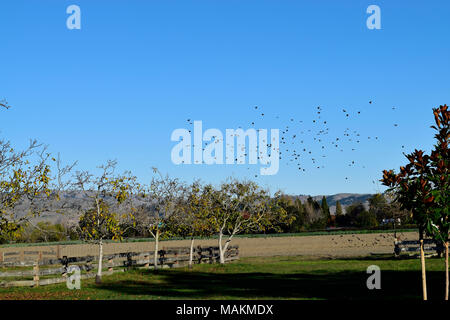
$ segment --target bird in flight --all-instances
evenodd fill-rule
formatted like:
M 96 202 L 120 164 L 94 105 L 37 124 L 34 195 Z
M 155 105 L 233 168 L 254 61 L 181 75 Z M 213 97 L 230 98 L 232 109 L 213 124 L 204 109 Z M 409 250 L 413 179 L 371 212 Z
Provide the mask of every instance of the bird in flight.
M 11 107 L 6 100 L 0 100 L 0 107 L 2 107 L 8 109 Z

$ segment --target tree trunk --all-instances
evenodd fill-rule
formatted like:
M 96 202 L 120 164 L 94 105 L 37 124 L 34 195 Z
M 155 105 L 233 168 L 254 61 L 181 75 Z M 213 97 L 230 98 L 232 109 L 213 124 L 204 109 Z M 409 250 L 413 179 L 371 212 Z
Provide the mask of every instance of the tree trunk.
M 190 250 L 189 263 L 189 267 L 191 270 L 193 263 L 193 253 L 194 241 L 194 237 L 192 237 L 191 239 Z
M 427 293 L 426 276 L 425 261 L 424 250 L 424 246 L 423 239 L 421 239 L 420 242 L 420 253 L 421 261 L 422 277 L 423 295 L 423 300 L 427 300 Z
M 225 262 L 224 253 L 222 245 L 222 241 L 223 235 L 222 230 L 221 232 L 220 230 L 218 243 L 219 247 L 219 254 L 220 264 L 224 264 Z
M 95 283 L 100 284 L 102 281 L 102 268 L 103 250 L 103 245 L 102 238 L 99 243 L 99 255 L 97 275 L 96 276 Z
M 158 255 L 159 247 L 158 249 L 159 243 L 159 229 L 157 229 L 155 236 L 155 242 L 154 259 L 154 270 L 156 271 L 158 268 Z
M 448 252 L 448 248 L 449 244 L 448 242 L 449 241 L 445 242 L 445 271 L 446 279 L 445 296 L 445 300 L 448 301 L 449 291 L 449 265 L 448 256 L 449 256 Z
M 223 249 L 223 260 L 225 264 L 226 258 L 226 253 L 229 245 L 231 241 L 231 237 L 229 237 L 226 242 Z
M 220 264 L 224 264 L 226 260 L 225 257 L 227 250 L 228 247 L 234 234 L 234 233 L 230 236 L 228 238 L 223 246 L 222 245 L 223 234 L 221 231 L 219 234 L 219 250 L 220 260 Z

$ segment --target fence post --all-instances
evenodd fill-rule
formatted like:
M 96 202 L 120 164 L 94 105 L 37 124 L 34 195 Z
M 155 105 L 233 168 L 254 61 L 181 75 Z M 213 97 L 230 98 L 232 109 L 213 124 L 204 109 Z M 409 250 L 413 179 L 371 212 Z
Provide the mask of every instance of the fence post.
M 34 276 L 33 275 L 34 286 L 37 287 L 39 286 L 39 259 L 34 266 L 33 268 L 33 272 Z
M 164 266 L 165 258 L 165 250 L 163 249 L 158 251 L 159 257 L 159 263 L 161 270 Z
M 113 258 L 112 258 L 108 260 L 108 272 L 112 273 L 113 271 Z
M 214 251 L 213 247 L 209 247 L 209 262 L 210 264 L 214 263 L 213 258 L 214 260 Z
M 196 253 L 198 261 L 198 264 L 201 264 L 202 255 L 201 251 L 201 247 L 202 246 L 198 245 L 194 252 Z
M 67 256 L 63 256 L 61 260 L 60 258 L 60 261 L 63 266 L 63 271 L 64 269 L 62 276 L 63 278 L 67 278 L 68 274 L 67 276 L 68 266 L 68 261 Z
M 127 255 L 127 270 L 130 270 L 132 266 L 132 259 L 131 252 L 128 252 Z
M 180 249 L 178 249 L 176 250 L 174 256 L 175 254 L 174 262 L 172 266 L 173 267 L 177 265 L 178 265 L 178 255 L 180 251 Z

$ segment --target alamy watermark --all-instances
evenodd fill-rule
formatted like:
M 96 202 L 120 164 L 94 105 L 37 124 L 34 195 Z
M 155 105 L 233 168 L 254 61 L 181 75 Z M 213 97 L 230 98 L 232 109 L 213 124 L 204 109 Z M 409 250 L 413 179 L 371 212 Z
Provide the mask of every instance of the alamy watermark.
M 366 25 L 368 29 L 372 30 L 377 29 L 377 30 L 381 29 L 381 10 L 379 6 L 374 4 L 367 6 L 366 13 L 371 15 L 366 19 Z M 66 25 L 69 30 L 77 29 L 81 29 L 81 10 L 79 6 L 73 4 L 66 7 L 66 13 L 71 15 L 66 19 Z
M 172 148 L 171 155 L 172 162 L 177 165 L 184 164 L 204 164 L 211 165 L 215 164 L 220 165 L 225 164 L 230 165 L 235 164 L 244 165 L 248 157 L 248 164 L 253 165 L 259 164 L 265 166 L 260 168 L 260 175 L 275 175 L 279 169 L 279 129 L 270 129 L 270 139 L 268 136 L 268 129 L 257 129 L 250 128 L 245 131 L 242 129 L 226 129 L 225 135 L 218 129 L 208 129 L 203 133 L 203 125 L 202 121 L 194 121 L 193 137 L 192 138 L 191 131 L 183 128 L 175 129 L 171 135 L 171 141 L 179 142 Z
M 371 30 L 376 29 L 378 30 L 381 29 L 381 10 L 379 6 L 377 5 L 369 5 L 365 13 L 372 14 L 367 18 L 366 23 L 367 28 Z
M 77 289 L 78 291 L 81 287 L 81 272 L 79 267 L 75 265 L 74 265 L 67 267 L 67 274 L 70 275 L 67 279 L 66 281 L 66 285 L 68 289 L 72 290 Z
M 71 15 L 66 19 L 66 25 L 69 30 L 77 29 L 81 29 L 81 10 L 79 6 L 75 5 L 71 5 L 67 7 L 66 12 L 66 13 Z
M 381 271 L 378 265 L 370 265 L 367 269 L 367 274 L 371 274 L 368 278 L 366 282 L 367 288 L 370 290 L 377 289 L 381 289 Z

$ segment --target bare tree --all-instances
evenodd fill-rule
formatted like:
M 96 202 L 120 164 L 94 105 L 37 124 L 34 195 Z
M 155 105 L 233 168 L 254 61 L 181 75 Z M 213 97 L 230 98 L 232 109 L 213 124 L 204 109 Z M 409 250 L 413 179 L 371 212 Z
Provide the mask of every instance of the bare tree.
M 85 211 L 80 218 L 78 231 L 81 239 L 87 242 L 97 244 L 99 248 L 98 268 L 96 278 L 96 283 L 101 283 L 102 273 L 103 245 L 105 239 L 122 240 L 122 235 L 124 231 L 121 227 L 121 216 L 117 213 L 119 209 L 114 203 L 121 205 L 126 204 L 128 199 L 133 198 L 134 187 L 137 179 L 129 173 L 118 176 L 114 173 L 117 161 L 109 161 L 104 165 L 98 167 L 101 171 L 99 175 L 94 175 L 86 171 L 76 173 L 75 187 L 81 190 L 86 198 L 90 199 L 92 206 L 89 210 Z M 128 208 L 122 216 L 122 219 L 133 219 L 133 208 Z
M 178 179 L 169 177 L 168 175 L 164 176 L 155 168 L 153 168 L 154 175 L 149 185 L 143 188 L 144 192 L 141 193 L 139 199 L 141 204 L 140 207 L 140 212 L 136 214 L 138 226 L 142 229 L 149 232 L 155 241 L 154 254 L 154 269 L 157 270 L 158 266 L 158 260 L 159 242 L 160 238 L 166 234 L 169 229 L 168 224 L 170 216 L 177 210 L 177 207 L 182 198 L 182 195 L 185 189 L 183 184 Z

